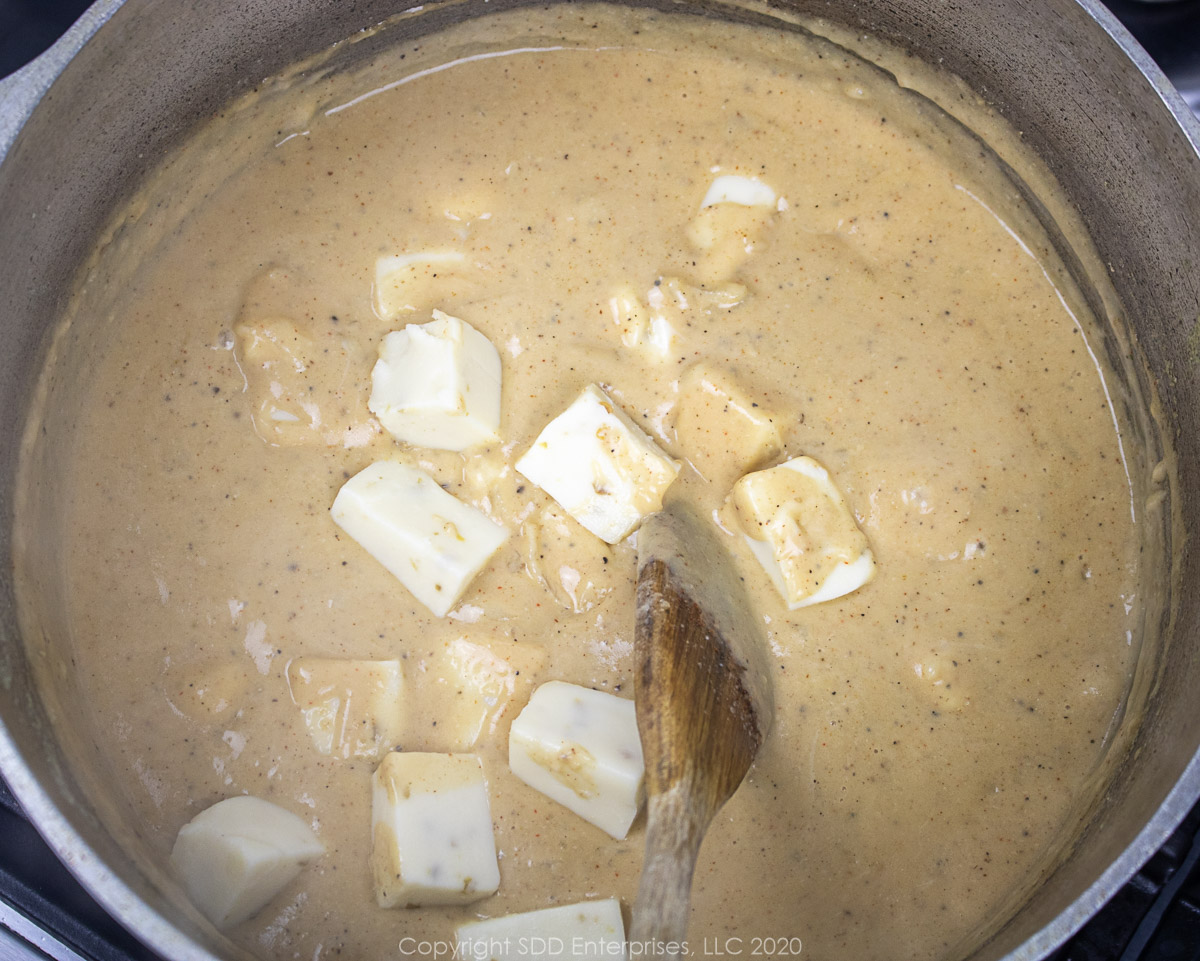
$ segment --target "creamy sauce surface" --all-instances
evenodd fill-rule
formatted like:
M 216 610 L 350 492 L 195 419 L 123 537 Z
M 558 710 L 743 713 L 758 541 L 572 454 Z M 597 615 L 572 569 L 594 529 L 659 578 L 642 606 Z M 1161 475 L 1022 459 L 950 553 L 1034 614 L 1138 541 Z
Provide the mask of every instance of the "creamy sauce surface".
M 70 625 L 100 749 L 146 839 L 165 864 L 178 828 L 215 800 L 248 791 L 309 819 L 328 852 L 231 939 L 263 958 L 397 958 L 449 939 L 462 921 L 611 895 L 631 906 L 644 842 L 644 814 L 619 842 L 519 782 L 507 769 L 507 727 L 536 684 L 556 678 L 631 697 L 634 544 L 604 545 L 512 469 L 544 425 L 595 382 L 684 467 L 671 492 L 715 517 L 751 591 L 770 643 L 777 717 L 758 761 L 705 840 L 695 881 L 690 946 L 722 957 L 759 939 L 802 939 L 804 958 L 941 958 L 982 928 L 1053 843 L 1101 756 L 1129 678 L 1138 553 L 1129 484 L 1086 315 L 1032 220 L 986 155 L 880 73 L 822 41 L 575 6 L 508 16 L 393 51 L 350 73 L 308 72 L 232 107 L 194 149 L 150 182 L 92 280 L 76 328 L 95 333 L 84 362 L 70 356 L 85 394 L 65 490 Z M 447 646 L 464 637 L 522 668 L 513 692 L 482 720 L 476 745 L 488 782 L 502 879 L 498 895 L 463 908 L 379 909 L 369 868 L 371 759 L 319 754 L 295 702 L 287 667 L 301 656 L 404 660 L 405 750 L 449 750 L 446 719 L 465 709 L 442 667 Z M 744 469 L 739 421 L 726 405 L 697 405 L 705 378 L 724 385 L 777 425 L 782 444 L 759 467 L 807 454 L 828 468 L 877 559 L 875 580 L 840 600 L 790 612 L 734 529 L 726 495 Z M 381 457 L 418 465 L 512 533 L 448 618 L 436 618 L 330 520 L 329 506 L 345 479 Z M 395 443 L 367 411 L 371 367 L 386 332 L 429 320 L 434 307 L 470 322 L 499 349 L 503 367 L 501 442 L 458 454 Z M 465 266 L 425 280 L 412 310 L 390 321 L 377 316 L 372 274 L 378 257 L 427 250 L 461 251 Z M 697 215 L 716 175 L 741 174 L 769 184 L 784 201 L 773 210 Z M 631 339 L 612 300 L 660 303 L 678 334 L 663 357 Z

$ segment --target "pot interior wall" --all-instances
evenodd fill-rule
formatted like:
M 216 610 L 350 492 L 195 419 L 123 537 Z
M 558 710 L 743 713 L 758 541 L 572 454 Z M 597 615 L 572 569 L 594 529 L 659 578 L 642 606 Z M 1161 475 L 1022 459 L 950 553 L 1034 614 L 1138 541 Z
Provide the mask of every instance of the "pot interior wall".
M 1100 313 L 1131 324 L 1134 343 L 1114 333 L 1106 347 L 1115 366 L 1130 371 L 1121 399 L 1135 422 L 1152 401 L 1163 439 L 1178 461 L 1169 463 L 1163 549 L 1171 558 L 1161 644 L 1145 649 L 1133 700 L 1148 705 L 1126 718 L 1133 744 L 1103 800 L 1081 813 L 1084 829 L 1078 843 L 1065 850 L 1037 896 L 976 955 L 1035 957 L 1065 935 L 1159 844 L 1195 799 L 1200 779 L 1194 760 L 1200 740 L 1200 716 L 1189 706 L 1189 692 L 1200 686 L 1200 591 L 1200 573 L 1182 531 L 1200 516 L 1200 357 L 1196 331 L 1200 305 L 1200 242 L 1187 219 L 1200 209 L 1200 170 L 1194 120 L 1185 132 L 1135 64 L 1124 57 L 1087 8 L 1065 0 L 1056 3 L 996 2 L 946 14 L 945 5 L 924 0 L 841 3 L 801 0 L 771 5 L 781 12 L 828 18 L 851 32 L 867 31 L 957 73 L 1040 154 L 1090 233 L 1118 297 L 1093 296 Z M 15 468 L 27 398 L 47 348 L 48 334 L 93 243 L 118 203 L 159 156 L 233 95 L 309 55 L 388 18 L 395 11 L 385 2 L 316 2 L 171 5 L 129 0 L 65 70 L 0 167 L 0 264 L 4 264 L 0 362 L 0 491 L 5 515 L 0 548 L 10 554 Z M 102 789 L 104 772 L 88 768 L 87 719 L 71 675 L 70 639 L 55 631 L 57 564 L 49 539 L 17 545 L 37 576 L 43 631 L 24 646 L 17 639 L 11 565 L 4 565 L 0 610 L 0 711 L 12 745 L 0 745 L 6 775 L 57 847 L 114 911 L 169 957 L 186 959 L 230 949 L 169 892 L 170 885 L 144 864 L 136 832 Z M 382 33 L 362 35 L 338 56 L 356 57 L 394 39 L 398 31 L 425 32 L 485 5 L 458 0 L 433 5 Z M 32 492 L 29 507 L 54 524 L 54 489 Z M 67 431 L 72 411 L 63 408 L 52 422 Z M 40 694 L 33 675 L 53 679 Z M 1149 438 L 1151 464 L 1159 455 L 1158 442 Z

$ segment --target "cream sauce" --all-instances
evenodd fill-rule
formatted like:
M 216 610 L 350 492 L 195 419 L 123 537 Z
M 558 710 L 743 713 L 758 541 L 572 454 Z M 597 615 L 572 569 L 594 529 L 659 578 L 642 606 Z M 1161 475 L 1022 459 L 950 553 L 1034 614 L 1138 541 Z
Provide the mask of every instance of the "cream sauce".
M 74 336 L 88 351 L 59 361 L 86 390 L 67 486 L 65 557 L 76 658 L 103 757 L 122 785 L 131 818 L 165 865 L 177 829 L 213 801 L 248 791 L 308 817 L 328 851 L 260 915 L 229 934 L 262 958 L 411 957 L 417 941 L 446 942 L 461 921 L 607 895 L 633 902 L 645 825 L 618 842 L 527 788 L 506 769 L 507 726 L 534 683 L 558 678 L 631 697 L 633 546 L 597 541 L 511 468 L 543 426 L 594 381 L 685 467 L 671 491 L 718 515 L 741 466 L 742 438 L 686 390 L 698 366 L 770 416 L 780 435 L 765 464 L 807 453 L 825 465 L 849 503 L 880 565 L 875 580 L 847 598 L 790 613 L 739 537 L 727 536 L 768 628 L 778 715 L 758 762 L 705 841 L 693 894 L 691 949 L 722 957 L 759 939 L 801 938 L 805 958 L 942 957 L 986 928 L 1009 893 L 1034 876 L 1099 761 L 1129 678 L 1138 568 L 1130 486 L 1086 315 L 1036 226 L 990 159 L 879 72 L 821 41 L 574 6 L 564 12 L 518 14 L 389 53 L 353 72 L 308 71 L 237 104 L 145 188 L 92 279 Z M 506 709 L 480 733 L 503 879 L 498 895 L 465 908 L 382 910 L 374 905 L 369 865 L 371 759 L 319 755 L 289 690 L 288 667 L 297 657 L 402 658 L 408 711 L 401 749 L 447 750 L 436 721 L 459 708 L 438 674 L 441 652 L 461 638 L 527 665 Z M 434 618 L 329 519 L 329 504 L 345 479 L 381 456 L 418 464 L 513 533 L 448 618 Z M 385 332 L 428 319 L 431 306 L 465 319 L 492 340 L 503 360 L 502 442 L 461 454 L 410 448 L 381 433 L 366 409 L 370 369 Z M 433 284 L 430 303 L 392 323 L 375 316 L 371 283 L 376 257 L 432 249 L 461 251 L 470 267 Z M 716 173 L 748 174 L 772 186 L 787 204 L 717 228 L 738 241 L 697 253 L 697 209 Z M 664 297 L 680 337 L 664 360 L 628 341 L 610 300 Z M 271 395 L 301 419 L 272 421 L 254 336 L 268 353 L 285 341 L 303 369 Z

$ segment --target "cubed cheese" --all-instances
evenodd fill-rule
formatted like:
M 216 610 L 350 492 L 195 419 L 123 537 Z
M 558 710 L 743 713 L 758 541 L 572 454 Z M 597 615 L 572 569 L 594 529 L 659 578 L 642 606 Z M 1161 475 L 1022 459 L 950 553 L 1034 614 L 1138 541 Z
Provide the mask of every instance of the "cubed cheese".
M 777 455 L 782 448 L 782 440 L 776 419 L 763 403 L 753 400 L 732 375 L 718 368 L 702 363 L 689 368 L 679 382 L 679 394 L 673 422 L 679 448 L 691 464 L 720 490 L 727 491 L 734 481 L 755 466 Z
M 608 301 L 611 318 L 623 345 L 627 347 L 637 347 L 645 338 L 649 325 L 649 318 L 635 291 L 629 287 L 624 287 L 616 292 Z
M 592 609 L 621 586 L 627 584 L 636 565 L 622 556 L 625 546 L 607 544 L 590 532 L 582 529 L 558 504 L 551 503 L 521 524 L 522 544 L 526 572 L 545 587 L 558 603 L 568 610 L 579 613 Z
M 503 447 L 495 445 L 484 451 L 473 453 L 468 458 L 459 458 L 458 464 L 448 466 L 448 470 L 461 472 L 463 497 L 477 504 L 491 516 L 512 517 L 519 523 L 530 509 L 530 499 L 525 492 L 527 487 L 526 480 L 515 472 L 511 450 L 506 454 Z
M 457 958 L 493 961 L 526 961 L 534 957 L 550 961 L 588 958 L 621 961 L 626 958 L 624 925 L 619 900 L 610 898 L 554 907 L 463 924 L 456 929 Z
M 730 498 L 748 544 L 791 610 L 844 596 L 868 582 L 876 572 L 873 555 L 846 502 L 824 468 L 812 458 L 800 456 L 771 469 L 748 474 L 736 483 Z
M 758 247 L 764 230 L 776 212 L 786 206 L 770 186 L 756 179 L 737 175 L 723 175 L 714 179 L 688 229 L 689 240 L 699 255 L 692 264 L 691 271 L 701 284 L 710 285 L 722 283 L 732 278 Z
M 950 651 L 934 649 L 921 655 L 921 659 L 913 664 L 915 677 L 924 683 L 917 686 L 923 687 L 925 696 L 931 700 L 936 710 L 959 711 L 969 708 L 972 702 L 972 695 L 969 683 L 970 668 L 963 666 L 970 663 L 967 658 L 957 659 Z
M 595 385 L 591 385 L 561 414 L 549 423 L 516 466 L 518 471 L 549 494 L 584 527 L 608 543 L 618 543 L 633 531 L 645 516 L 661 509 L 663 496 L 681 468 Z
M 330 510 L 333 520 L 403 583 L 408 590 L 438 617 L 448 613 L 478 573 L 507 538 L 507 532 L 481 512 L 442 489 L 432 477 L 418 469 L 392 461 L 377 461 L 353 477 L 341 488 Z
M 642 357 L 656 363 L 678 360 L 686 350 L 682 330 L 714 317 L 714 312 L 732 309 L 745 299 L 747 291 L 744 285 L 732 283 L 701 287 L 682 282 L 679 278 L 666 276 L 658 278 L 642 297 L 629 285 L 624 285 L 611 296 L 607 303 L 613 326 L 623 346 L 637 350 Z
M 435 309 L 431 323 L 412 325 L 385 335 L 372 374 L 372 392 L 367 406 L 386 430 L 396 438 L 418 446 L 457 451 L 496 440 L 500 419 L 501 391 L 501 362 L 497 350 L 483 334 L 462 320 Z
M 168 699 L 175 710 L 195 721 L 206 724 L 231 714 L 245 706 L 255 666 L 246 659 L 211 658 L 192 663 L 173 662 L 167 667 L 165 678 Z
M 358 757 L 377 758 L 400 741 L 403 733 L 403 677 L 400 660 L 356 660 L 300 656 L 288 664 L 287 677 L 293 702 L 299 707 L 306 727 L 319 753 L 343 758 Z
M 630 287 L 623 288 L 609 299 L 610 314 L 624 346 L 641 349 L 645 355 L 655 360 L 662 361 L 673 355 L 679 341 L 680 312 L 688 307 L 686 298 L 678 287 L 665 292 L 660 284 L 649 289 L 644 306 Z
M 192 901 L 217 927 L 230 927 L 256 914 L 299 874 L 303 865 L 325 853 L 323 846 L 306 822 L 282 807 L 256 797 L 238 796 L 215 803 L 180 829 L 170 859 Z
M 551 681 L 540 686 L 511 726 L 509 740 L 509 762 L 511 770 L 524 782 L 618 839 L 625 837 L 642 803 L 644 765 L 633 700 L 560 681 Z
M 394 320 L 399 314 L 427 309 L 440 302 L 444 303 L 459 296 L 471 286 L 467 276 L 471 268 L 463 252 L 451 249 L 412 252 L 378 258 L 375 267 L 374 292 L 374 306 L 376 314 L 383 320 Z
M 487 788 L 481 764 L 475 755 L 391 752 L 373 774 L 373 842 L 371 860 L 376 898 L 382 908 L 471 903 L 497 892 L 500 880 Z
M 683 322 L 683 313 L 689 309 L 688 298 L 676 282 L 666 282 L 651 287 L 647 294 L 648 322 L 644 338 L 646 348 L 655 356 L 663 360 L 673 355 L 680 339 L 679 328 Z
M 308 396 L 311 383 L 310 370 L 317 352 L 310 333 L 285 317 L 270 317 L 240 323 L 234 328 L 239 340 L 239 358 L 253 406 L 252 414 L 257 433 L 269 443 L 279 445 L 299 444 L 319 435 L 321 418 L 318 405 Z
M 356 384 L 351 390 L 340 373 L 358 362 L 357 350 L 342 340 L 324 336 L 319 347 L 311 329 L 282 316 L 250 315 L 235 325 L 237 356 L 246 381 L 246 397 L 249 402 L 255 433 L 271 446 L 363 446 L 379 433 L 379 427 L 362 403 Z
M 496 737 L 510 712 L 523 703 L 547 655 L 539 645 L 509 640 L 460 637 L 416 660 L 412 720 L 406 743 L 420 749 L 457 752 L 470 750 L 483 738 L 489 741 Z
M 750 207 L 761 207 L 774 208 L 777 202 L 777 196 L 775 190 L 765 183 L 756 179 L 740 175 L 723 175 L 715 178 L 706 193 L 701 205 L 701 209 L 723 203 L 728 203 Z

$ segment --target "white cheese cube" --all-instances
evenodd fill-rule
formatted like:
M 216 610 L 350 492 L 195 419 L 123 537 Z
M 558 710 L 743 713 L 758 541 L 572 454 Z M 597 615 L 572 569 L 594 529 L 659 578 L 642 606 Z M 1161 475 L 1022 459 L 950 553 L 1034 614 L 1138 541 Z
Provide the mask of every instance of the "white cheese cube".
M 403 734 L 403 676 L 400 660 L 358 660 L 312 657 L 294 658 L 287 666 L 287 679 L 292 700 L 300 709 L 304 722 L 319 753 L 343 758 L 358 757 L 377 758 L 400 741 Z
M 674 413 L 673 423 L 678 448 L 696 470 L 720 490 L 728 491 L 735 480 L 754 467 L 775 457 L 782 449 L 782 439 L 776 418 L 764 404 L 743 388 L 732 374 L 716 366 L 701 362 L 688 369 L 679 380 L 679 396 Z
M 362 404 L 357 385 L 330 374 L 358 364 L 357 350 L 339 339 L 322 338 L 319 348 L 312 330 L 285 317 L 253 315 L 240 320 L 234 328 L 238 361 L 245 378 L 246 396 L 251 406 L 254 430 L 263 441 L 272 446 L 362 446 L 380 431 L 378 425 Z
M 392 461 L 378 461 L 354 476 L 341 488 L 330 510 L 334 521 L 402 582 L 408 590 L 437 616 L 445 616 L 507 537 L 507 532 L 481 512 L 442 489 L 432 477 L 418 469 Z
M 457 947 L 455 957 L 466 959 L 487 959 L 491 961 L 525 961 L 534 957 L 548 961 L 588 958 L 622 961 L 626 958 L 624 925 L 619 900 L 611 898 L 554 907 L 463 924 L 456 929 Z
M 393 320 L 400 314 L 429 308 L 435 303 L 451 299 L 470 283 L 465 277 L 470 265 L 462 252 L 450 249 L 421 251 L 381 257 L 376 260 L 374 286 L 374 310 L 382 320 Z
M 608 304 L 613 323 L 619 334 L 622 344 L 627 347 L 637 347 L 645 337 L 649 324 L 649 319 L 635 292 L 629 287 L 623 287 L 609 299 Z
M 702 209 L 722 203 L 729 203 L 751 207 L 759 206 L 773 208 L 777 202 L 777 195 L 773 188 L 759 180 L 741 175 L 723 175 L 715 178 L 708 190 L 701 204 Z
M 661 362 L 675 356 L 680 342 L 679 327 L 686 322 L 683 315 L 689 308 L 688 297 L 675 280 L 660 279 L 647 293 L 644 307 L 630 287 L 623 287 L 609 299 L 608 304 L 612 319 L 624 346 L 639 349 L 654 361 Z
M 179 832 L 171 854 L 171 864 L 181 878 L 192 901 L 217 927 L 228 928 L 256 914 L 299 874 L 304 864 L 324 854 L 324 847 L 304 820 L 284 808 L 256 797 L 236 796 L 216 803 L 191 820 Z
M 371 860 L 376 899 L 381 908 L 471 903 L 497 892 L 500 880 L 488 794 L 480 761 L 475 755 L 391 752 L 373 775 L 372 853 Z
M 844 596 L 866 584 L 876 572 L 873 554 L 840 491 L 835 487 L 826 470 L 812 458 L 800 456 L 771 469 L 745 475 L 729 494 L 748 545 L 792 610 Z
M 650 313 L 645 339 L 647 348 L 660 359 L 664 359 L 671 355 L 679 340 L 679 333 L 671 319 L 679 320 L 683 311 L 688 309 L 688 299 L 676 282 L 670 281 L 666 285 L 660 284 L 651 288 L 647 295 L 647 303 Z
M 551 681 L 540 686 L 510 727 L 509 762 L 512 772 L 531 786 L 616 838 L 624 839 L 643 801 L 644 765 L 633 700 L 560 681 Z
M 632 568 L 621 561 L 622 547 L 607 544 L 590 532 L 581 530 L 579 525 L 556 503 L 549 503 L 534 515 L 524 520 L 521 527 L 526 572 L 535 580 L 541 583 L 560 605 L 576 614 L 592 609 L 627 582 Z
M 422 686 L 431 701 L 440 708 L 435 715 L 433 703 L 425 714 L 436 719 L 437 740 L 454 752 L 472 749 L 482 736 L 494 736 L 512 701 L 519 693 L 522 699 L 545 660 L 545 651 L 536 646 L 520 642 L 497 642 L 489 647 L 461 637 L 447 643 L 443 653 L 430 666 L 430 676 L 423 679 Z
M 680 464 L 672 459 L 596 386 L 591 385 L 562 413 L 545 427 L 528 452 L 515 465 L 518 471 L 549 494 L 584 527 L 608 543 L 617 543 L 630 534 L 648 514 L 661 510 L 663 495 L 680 471 Z
M 462 320 L 435 309 L 431 323 L 409 326 L 385 335 L 372 374 L 372 390 L 367 406 L 387 431 L 396 438 L 415 445 L 457 451 L 498 439 L 501 403 L 501 362 L 497 350 L 483 334 Z
M 688 228 L 688 238 L 698 255 L 691 266 L 692 278 L 707 287 L 729 282 L 759 247 L 765 230 L 777 212 L 785 209 L 786 205 L 769 185 L 755 179 L 737 175 L 724 175 L 716 178 L 710 186 L 700 207 Z

